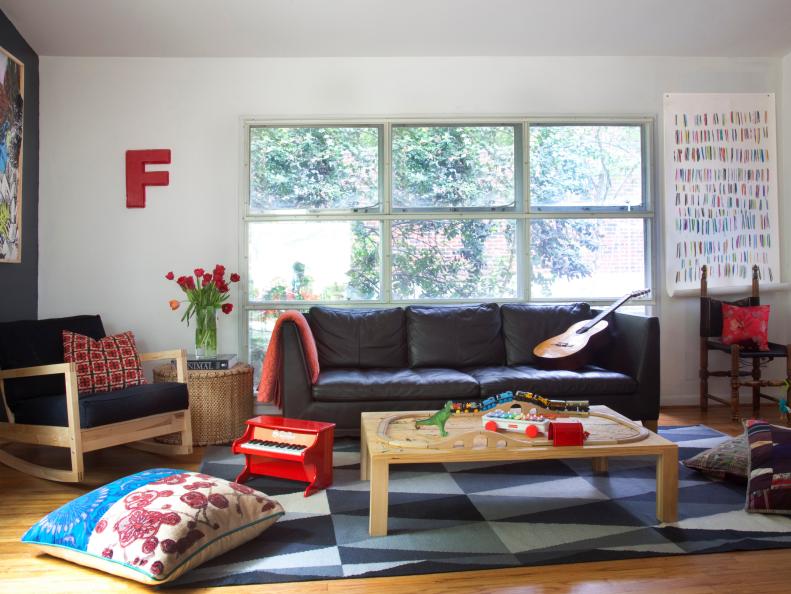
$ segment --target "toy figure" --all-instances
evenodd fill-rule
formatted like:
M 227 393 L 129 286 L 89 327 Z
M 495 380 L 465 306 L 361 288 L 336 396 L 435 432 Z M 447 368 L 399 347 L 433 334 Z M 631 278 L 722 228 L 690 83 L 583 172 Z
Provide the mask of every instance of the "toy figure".
M 429 417 L 424 419 L 415 420 L 416 428 L 420 425 L 435 425 L 437 426 L 442 437 L 446 437 L 448 434 L 445 430 L 445 423 L 452 413 L 452 409 L 453 401 L 447 401 L 441 410 L 438 411 Z
M 788 426 L 791 421 L 791 417 L 789 413 L 791 412 L 788 405 L 788 401 L 784 399 L 779 401 L 780 417 Z

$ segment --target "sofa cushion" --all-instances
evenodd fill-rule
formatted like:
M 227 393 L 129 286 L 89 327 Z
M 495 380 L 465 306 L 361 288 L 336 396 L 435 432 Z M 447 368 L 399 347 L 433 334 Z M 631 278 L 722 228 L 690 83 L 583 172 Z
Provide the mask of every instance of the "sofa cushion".
M 569 398 L 602 395 L 623 394 L 632 394 L 637 388 L 637 382 L 629 376 L 592 365 L 587 365 L 575 371 L 558 370 L 550 371 L 528 366 L 502 367 L 504 366 L 467 368 L 464 371 L 480 383 L 480 396 L 488 396 L 510 390 L 514 391 L 518 390 L 529 391 L 551 398 Z
M 84 315 L 71 317 L 36 320 L 28 320 L 0 323 L 0 369 L 11 369 L 59 363 L 64 362 L 62 331 L 67 330 L 99 339 L 106 336 L 99 315 Z M 65 392 L 64 376 L 56 374 L 22 379 L 5 380 L 5 392 L 8 405 L 13 411 L 17 402 L 24 398 L 31 397 L 62 394 Z
M 502 326 L 498 304 L 481 304 L 465 306 L 410 306 L 406 308 L 407 332 L 409 355 L 409 363 L 411 367 L 447 367 L 458 369 L 465 367 L 489 365 L 501 365 L 505 363 L 505 354 L 501 330 Z
M 80 427 L 87 428 L 158 414 L 188 409 L 189 401 L 186 384 L 173 382 L 169 383 L 143 384 L 119 390 L 79 396 Z M 23 424 L 68 426 L 66 399 L 65 394 L 24 399 L 16 404 L 15 421 Z
M 423 400 L 456 399 L 479 396 L 479 386 L 475 379 L 469 375 L 452 369 L 434 368 L 421 368 L 405 369 L 338 369 L 322 370 L 317 383 L 313 387 L 313 398 L 318 401 L 340 402 L 349 401 L 372 401 L 393 400 L 393 410 L 398 410 L 398 400 Z
M 348 367 L 361 368 L 384 367 L 406 367 L 407 362 L 405 317 L 402 308 L 382 309 L 346 309 L 323 307 L 312 307 L 309 312 L 310 325 L 317 345 L 320 367 Z
M 548 305 L 506 304 L 501 307 L 504 340 L 507 365 L 535 365 L 538 361 L 533 354 L 534 347 L 541 342 L 565 331 L 574 323 L 591 317 L 589 303 L 575 303 L 567 305 Z

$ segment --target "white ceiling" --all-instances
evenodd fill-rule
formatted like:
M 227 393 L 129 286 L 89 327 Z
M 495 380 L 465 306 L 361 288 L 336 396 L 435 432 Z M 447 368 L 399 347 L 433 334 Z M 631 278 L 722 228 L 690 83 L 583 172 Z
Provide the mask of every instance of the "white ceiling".
M 0 0 L 0 7 L 39 55 L 60 56 L 295 57 L 300 56 L 418 56 L 576 55 L 778 57 L 791 53 L 791 0 Z

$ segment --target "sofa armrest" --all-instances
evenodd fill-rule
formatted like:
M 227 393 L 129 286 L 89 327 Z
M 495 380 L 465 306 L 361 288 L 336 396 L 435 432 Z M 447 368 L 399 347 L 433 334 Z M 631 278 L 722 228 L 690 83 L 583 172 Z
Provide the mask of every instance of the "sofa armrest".
M 9 423 L 14 423 L 14 416 L 7 403 L 5 396 L 4 380 L 47 375 L 63 374 L 65 382 L 68 426 L 72 428 L 80 429 L 76 364 L 72 362 L 34 366 L 22 368 L 0 370 L 0 392 L 6 417 Z
M 302 412 L 312 403 L 312 386 L 306 358 L 297 326 L 294 322 L 286 321 L 281 328 L 282 348 L 282 365 L 279 371 L 279 380 L 281 388 L 283 413 L 285 417 L 302 418 Z
M 659 413 L 660 385 L 660 331 L 658 318 L 641 316 L 616 311 L 610 318 L 610 324 L 612 340 L 599 350 L 594 357 L 594 363 L 610 370 L 621 372 L 635 379 L 638 383 L 638 390 L 635 396 L 640 400 L 641 420 L 657 420 Z
M 168 350 L 146 353 L 139 353 L 140 362 L 154 361 L 167 359 L 176 360 L 177 383 L 186 383 L 187 380 L 186 375 L 187 368 L 186 349 L 172 349 Z

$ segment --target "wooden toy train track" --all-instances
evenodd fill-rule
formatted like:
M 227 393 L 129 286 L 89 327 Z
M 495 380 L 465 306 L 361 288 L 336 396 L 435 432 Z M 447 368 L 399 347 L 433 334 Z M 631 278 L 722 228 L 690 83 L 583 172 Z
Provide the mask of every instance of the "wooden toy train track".
M 449 436 L 441 437 L 436 426 L 416 426 L 414 421 L 434 411 L 410 411 L 391 415 L 382 419 L 377 429 L 377 436 L 380 441 L 393 447 L 404 448 L 443 449 L 524 448 L 552 446 L 552 441 L 545 435 L 533 438 L 518 433 L 486 431 L 482 428 L 480 416 L 484 413 L 449 416 L 445 428 Z M 616 414 L 596 411 L 594 406 L 590 412 L 564 414 L 560 417 L 577 417 L 582 421 L 585 431 L 590 434 L 584 446 L 624 444 L 640 441 L 648 437 L 651 433 L 640 425 Z M 526 403 L 510 402 L 495 407 L 507 411 L 517 404 L 524 410 L 537 407 Z M 551 410 L 538 408 L 539 413 L 553 415 Z

